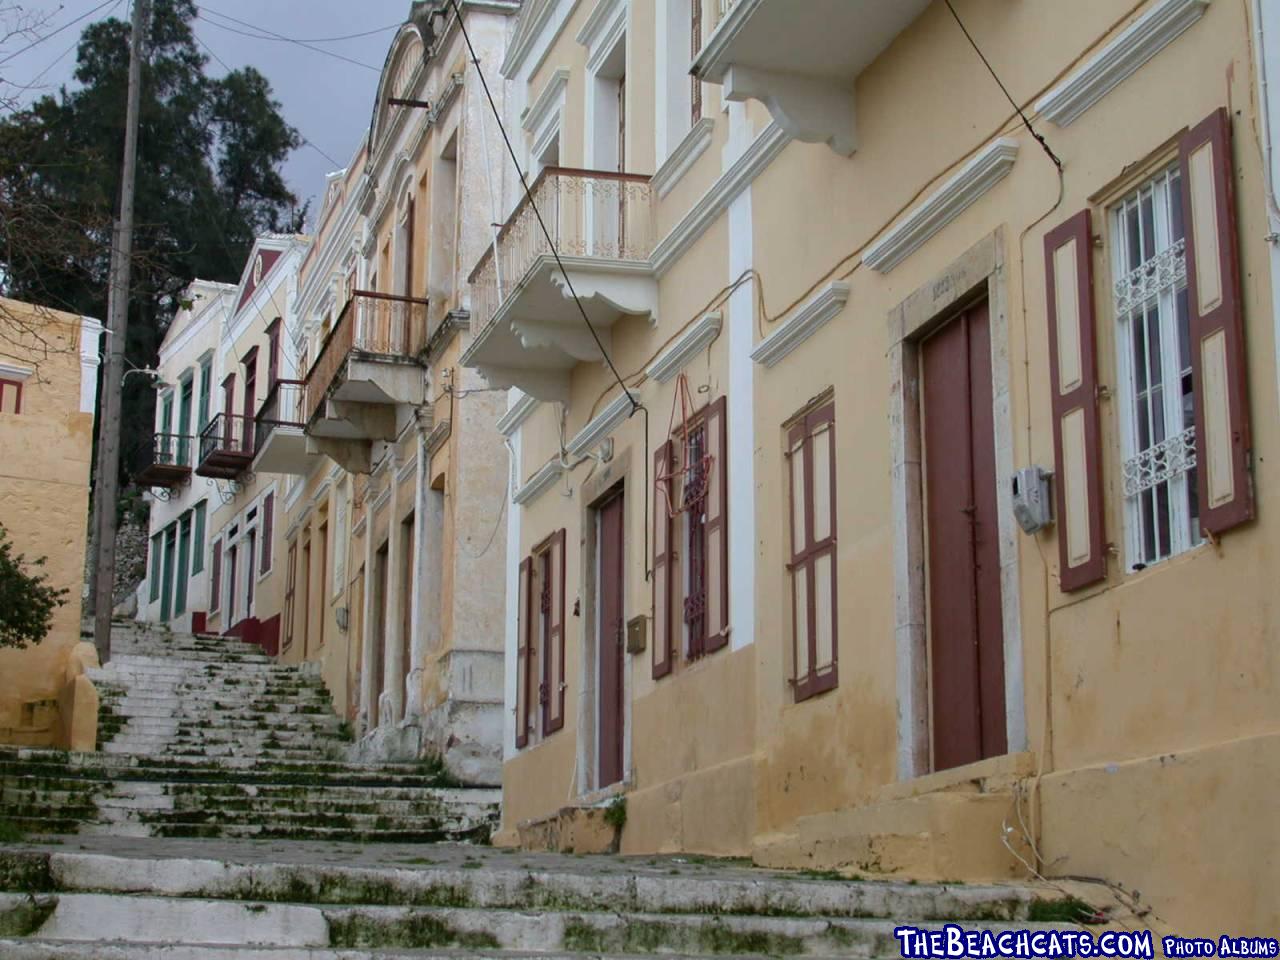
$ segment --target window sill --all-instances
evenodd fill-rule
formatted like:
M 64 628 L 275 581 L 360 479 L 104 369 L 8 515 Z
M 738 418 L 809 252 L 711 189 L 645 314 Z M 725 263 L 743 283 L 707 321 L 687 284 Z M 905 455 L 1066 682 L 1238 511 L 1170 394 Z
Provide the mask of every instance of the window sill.
M 664 198 L 688 171 L 710 144 L 715 120 L 703 118 L 691 127 L 689 131 L 651 178 L 651 185 L 659 199 Z

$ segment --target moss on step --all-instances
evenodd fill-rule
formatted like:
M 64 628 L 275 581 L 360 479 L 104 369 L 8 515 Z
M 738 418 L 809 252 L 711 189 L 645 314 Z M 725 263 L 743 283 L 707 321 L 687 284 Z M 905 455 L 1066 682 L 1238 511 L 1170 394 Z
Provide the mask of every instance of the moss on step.
M 1056 923 L 1081 923 L 1096 922 L 1097 911 L 1086 902 L 1074 896 L 1056 900 L 1038 899 L 1031 901 L 1028 910 L 1028 920 L 1033 922 Z
M 735 930 L 721 920 L 714 920 L 695 926 L 646 920 L 630 920 L 617 927 L 605 929 L 592 925 L 578 916 L 565 920 L 563 946 L 567 951 L 593 953 L 632 953 L 637 954 L 681 952 L 718 955 L 731 954 L 748 954 L 774 956 L 794 956 L 805 952 L 804 938 L 765 930 Z
M 57 907 L 57 900 L 53 897 L 33 897 L 0 911 L 0 937 L 29 937 L 37 932 Z
M 287 872 L 281 877 L 258 882 L 251 879 L 237 886 L 231 894 L 208 894 L 212 896 L 225 896 L 231 899 L 304 904 L 411 906 L 442 908 L 467 908 L 473 905 L 472 895 L 466 887 L 443 883 L 433 883 L 424 887 L 405 888 L 387 880 L 368 875 L 328 874 L 299 869 Z
M 49 855 L 41 853 L 15 852 L 0 851 L 0 891 L 23 893 L 34 893 L 51 892 L 57 888 L 52 875 Z
M 361 914 L 352 914 L 329 919 L 330 946 L 341 948 L 389 948 L 422 949 L 453 947 L 476 950 L 481 949 L 498 949 L 501 945 L 494 935 L 486 931 L 458 931 L 439 918 L 428 915 L 412 915 L 390 919 L 379 918 Z

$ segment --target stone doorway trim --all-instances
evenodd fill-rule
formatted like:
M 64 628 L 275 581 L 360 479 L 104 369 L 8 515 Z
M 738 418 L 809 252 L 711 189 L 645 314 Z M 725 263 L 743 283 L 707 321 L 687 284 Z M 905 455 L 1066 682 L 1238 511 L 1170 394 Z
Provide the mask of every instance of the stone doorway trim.
M 898 779 L 903 782 L 932 772 L 920 393 L 919 342 L 974 301 L 987 298 L 990 308 L 997 497 L 1005 666 L 1006 724 L 1010 754 L 1026 750 L 1026 731 L 1017 536 L 1008 481 L 1014 471 L 1014 435 L 1012 422 L 1008 298 L 1003 228 L 995 230 L 891 310 L 888 316 L 889 359 L 891 372 L 890 405 L 892 509 L 894 548 L 896 687 L 898 711 Z

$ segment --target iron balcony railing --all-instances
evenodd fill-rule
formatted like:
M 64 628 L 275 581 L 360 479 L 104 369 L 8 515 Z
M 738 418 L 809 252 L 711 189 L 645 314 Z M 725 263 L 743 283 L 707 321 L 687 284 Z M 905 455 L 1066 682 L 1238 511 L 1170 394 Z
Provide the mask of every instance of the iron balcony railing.
M 469 277 L 472 289 L 472 330 L 484 331 L 510 293 L 517 288 L 534 262 L 553 253 L 529 201 L 530 195 L 560 255 L 565 258 L 594 258 L 630 261 L 646 261 L 654 248 L 653 197 L 649 177 L 643 175 L 551 167 L 544 169 L 496 237 L 496 255 L 492 244 Z
M 227 478 L 235 477 L 245 469 L 252 458 L 254 447 L 254 418 L 242 415 L 220 413 L 212 419 L 200 434 L 198 475 Z
M 304 409 L 306 423 L 313 419 L 352 353 L 415 359 L 426 346 L 429 300 L 357 290 L 347 302 L 337 323 L 326 339 L 306 377 Z
M 137 449 L 133 458 L 133 474 L 136 481 L 147 486 L 166 486 L 174 484 L 188 477 L 193 465 L 192 460 L 195 438 L 189 435 L 169 433 L 157 433 L 148 441 L 144 441 Z
M 265 448 L 269 437 L 276 428 L 281 426 L 304 427 L 306 422 L 304 414 L 306 381 L 279 378 L 270 390 L 256 417 L 254 451 L 260 451 Z

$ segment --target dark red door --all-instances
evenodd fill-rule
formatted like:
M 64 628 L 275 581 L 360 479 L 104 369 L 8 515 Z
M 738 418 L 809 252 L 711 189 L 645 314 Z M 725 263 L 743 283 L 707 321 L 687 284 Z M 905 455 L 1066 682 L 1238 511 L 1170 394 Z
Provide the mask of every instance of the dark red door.
M 929 589 L 929 618 L 934 769 L 947 769 L 1007 752 L 1004 687 L 1004 665 L 994 447 L 993 398 L 988 304 L 984 302 L 971 308 L 923 342 L 921 359 Z
M 599 786 L 603 787 L 622 781 L 624 774 L 624 747 L 623 655 L 624 639 L 623 575 L 623 497 L 620 493 L 598 510 L 600 559 L 598 637 L 599 663 Z

